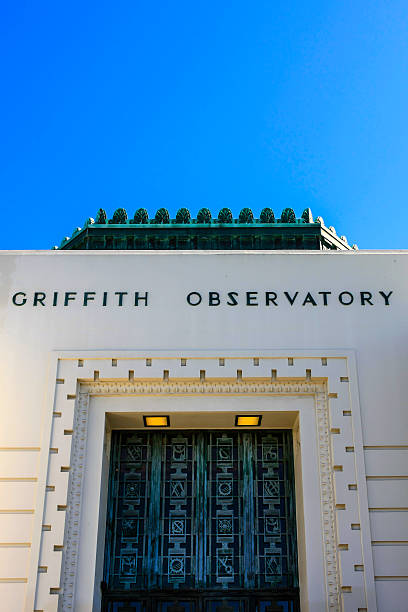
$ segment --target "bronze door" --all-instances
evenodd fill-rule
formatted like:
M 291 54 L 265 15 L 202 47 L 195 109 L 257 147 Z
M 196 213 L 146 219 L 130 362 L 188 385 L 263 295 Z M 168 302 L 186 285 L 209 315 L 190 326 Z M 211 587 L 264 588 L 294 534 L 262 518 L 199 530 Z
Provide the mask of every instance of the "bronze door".
M 271 612 L 274 604 L 280 605 L 277 609 L 291 612 L 298 609 L 296 536 L 292 440 L 290 431 L 172 431 L 160 432 L 122 431 L 113 433 L 112 445 L 103 591 L 103 609 L 110 612 L 132 610 L 164 612 L 215 612 L 220 607 L 230 607 L 232 612 L 250 611 Z

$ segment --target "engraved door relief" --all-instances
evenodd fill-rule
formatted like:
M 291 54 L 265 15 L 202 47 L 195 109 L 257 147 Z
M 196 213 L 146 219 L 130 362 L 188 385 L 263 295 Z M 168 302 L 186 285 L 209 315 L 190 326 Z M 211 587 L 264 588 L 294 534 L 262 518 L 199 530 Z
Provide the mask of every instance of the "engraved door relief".
M 287 432 L 249 431 L 231 432 L 115 432 L 113 436 L 105 560 L 105 580 L 109 591 L 151 591 L 268 589 L 297 586 L 295 527 L 291 446 L 291 435 Z

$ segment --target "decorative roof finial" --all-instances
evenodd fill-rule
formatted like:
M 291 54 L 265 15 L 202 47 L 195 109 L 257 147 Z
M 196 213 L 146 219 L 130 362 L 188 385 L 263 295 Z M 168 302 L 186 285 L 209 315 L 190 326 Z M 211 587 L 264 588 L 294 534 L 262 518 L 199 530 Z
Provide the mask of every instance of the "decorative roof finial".
M 123 208 L 119 208 L 114 212 L 112 220 L 113 225 L 114 224 L 125 224 L 127 221 L 127 213 L 125 209 Z
M 189 210 L 184 207 L 179 209 L 176 215 L 176 223 L 181 224 L 187 224 L 190 222 L 191 216 Z
M 135 212 L 133 220 L 135 224 L 147 224 L 149 219 L 148 211 L 144 208 L 140 208 Z
M 260 220 L 261 222 L 266 224 L 270 224 L 275 222 L 275 217 L 274 213 L 272 209 L 268 207 L 264 207 L 260 214 Z
M 106 213 L 104 209 L 100 208 L 96 216 L 95 223 L 98 224 L 106 224 L 107 222 L 107 217 Z
M 230 209 L 225 207 L 220 210 L 218 215 L 218 219 L 219 223 L 232 223 L 233 219 L 232 213 Z
M 198 213 L 197 216 L 197 222 L 200 223 L 210 223 L 212 218 L 210 210 L 207 208 L 201 208 Z
M 239 222 L 242 223 L 253 223 L 254 217 L 253 218 L 253 213 L 251 209 L 247 207 L 246 207 L 241 210 L 241 211 L 239 215 Z
M 303 211 L 301 219 L 302 218 L 306 223 L 313 223 L 313 219 L 312 212 L 310 208 L 307 208 Z
M 286 208 L 282 211 L 281 216 L 281 222 L 284 223 L 296 223 L 296 216 L 293 209 L 291 208 Z
M 157 210 L 155 217 L 155 222 L 158 224 L 169 224 L 170 220 L 169 214 L 167 209 L 163 208 L 161 208 Z

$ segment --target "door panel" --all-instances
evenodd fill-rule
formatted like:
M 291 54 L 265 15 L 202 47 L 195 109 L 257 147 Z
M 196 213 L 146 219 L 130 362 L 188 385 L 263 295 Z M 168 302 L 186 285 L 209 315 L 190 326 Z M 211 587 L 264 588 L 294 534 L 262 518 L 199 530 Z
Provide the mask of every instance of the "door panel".
M 262 595 L 268 592 L 273 599 L 278 592 L 297 593 L 296 539 L 292 444 L 291 431 L 171 431 L 167 432 L 121 431 L 112 433 L 112 446 L 105 558 L 104 601 L 109 610 L 123 609 L 123 603 L 132 601 L 131 609 L 167 612 L 163 606 L 174 600 L 170 593 L 198 593 L 193 597 L 185 600 L 177 606 L 193 606 L 191 610 L 214 612 L 223 600 L 216 596 L 217 591 L 237 595 L 227 606 L 234 608 L 229 612 L 241 612 L 241 607 L 267 612 Z M 291 610 L 288 600 L 282 610 Z
M 285 591 L 257 594 L 248 594 L 244 592 L 235 594 L 228 593 L 228 597 L 222 597 L 220 593 L 211 595 L 201 593 L 191 594 L 179 593 L 177 598 L 170 594 L 157 593 L 139 597 L 106 595 L 103 606 L 103 612 L 300 612 L 298 593 L 296 589 L 289 589 Z

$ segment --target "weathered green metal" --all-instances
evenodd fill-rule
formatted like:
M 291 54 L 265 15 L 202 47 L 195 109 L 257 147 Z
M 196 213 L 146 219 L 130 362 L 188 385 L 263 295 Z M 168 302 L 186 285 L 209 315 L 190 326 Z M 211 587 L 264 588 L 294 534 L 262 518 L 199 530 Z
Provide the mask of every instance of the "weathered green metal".
M 288 431 L 230 431 L 113 432 L 106 539 L 105 572 L 106 593 L 123 593 L 130 590 L 146 593 L 156 592 L 205 591 L 236 592 L 242 594 L 252 591 L 263 592 L 297 587 L 297 565 L 292 438 Z
M 196 499 L 195 526 L 196 553 L 195 560 L 195 575 L 197 588 L 205 588 L 206 584 L 207 550 L 207 507 L 208 503 L 207 498 L 207 449 L 203 432 L 197 432 L 195 451 L 196 473 L 195 495 Z
M 126 210 L 123 208 L 119 208 L 114 212 L 112 220 L 110 223 L 115 224 L 122 224 L 126 223 L 128 218 Z
M 282 223 L 296 223 L 296 217 L 295 213 L 292 208 L 286 208 L 282 211 L 281 218 Z
M 144 208 L 139 208 L 135 213 L 134 217 L 133 222 L 137 224 L 147 224 L 149 221 L 149 216 L 147 210 Z
M 231 223 L 233 222 L 233 218 L 231 210 L 228 208 L 222 208 L 219 212 L 218 217 L 218 221 L 221 223 Z
M 249 208 L 243 208 L 240 213 L 239 216 L 239 222 L 242 223 L 253 223 L 254 218 L 252 210 Z
M 177 211 L 176 218 L 176 223 L 181 224 L 187 224 L 190 222 L 191 216 L 189 210 L 186 208 L 181 208 Z
M 261 211 L 260 215 L 260 219 L 261 223 L 267 223 L 267 224 L 275 222 L 275 218 L 274 213 L 272 209 L 268 207 L 266 207 Z
M 156 212 L 155 219 L 155 223 L 160 224 L 168 224 L 170 221 L 169 213 L 168 213 L 167 209 L 163 208 L 161 208 Z
M 97 214 L 95 222 L 97 224 L 106 224 L 107 222 L 107 217 L 106 212 L 104 209 L 100 208 Z
M 150 589 L 158 586 L 160 573 L 160 564 L 159 545 L 161 529 L 160 521 L 161 499 L 161 477 L 162 455 L 161 435 L 157 433 L 152 436 L 151 454 L 151 472 L 148 497 L 149 503 L 147 519 L 147 532 L 148 536 L 147 545 L 147 554 L 144 558 L 145 566 L 145 575 L 147 578 L 147 588 Z
M 117 543 L 116 542 L 117 533 L 115 520 L 119 511 L 118 504 L 119 498 L 118 494 L 119 480 L 118 476 L 120 468 L 120 438 L 114 436 L 112 440 L 111 451 L 111 465 L 116 467 L 110 469 L 108 489 L 108 496 L 111 501 L 108 505 L 107 510 L 106 522 L 105 545 L 104 570 L 104 579 L 108 585 L 111 579 L 112 560 Z
M 311 210 L 310 208 L 306 208 L 303 212 L 301 217 L 305 222 L 306 223 L 312 223 L 314 222 Z
M 318 217 L 314 221 L 310 209 L 305 209 L 300 219 L 296 219 L 294 211 L 289 208 L 282 210 L 281 218 L 276 219 L 272 210 L 267 207 L 262 210 L 259 219 L 254 218 L 251 209 L 244 208 L 237 219 L 233 220 L 231 210 L 226 208 L 221 209 L 217 218 L 212 220 L 211 212 L 206 207 L 199 210 L 196 220 L 192 218 L 188 209 L 182 208 L 177 212 L 176 219 L 170 219 L 168 211 L 164 208 L 160 208 L 153 219 L 149 219 L 146 209 L 139 208 L 132 219 L 128 219 L 125 209 L 117 209 L 111 220 L 107 221 L 107 215 L 103 209 L 99 209 L 95 221 L 88 219 L 82 228 L 77 228 L 70 237 L 64 238 L 59 248 L 66 250 L 88 249 L 97 250 L 230 250 L 350 250 L 356 246 L 350 247 L 344 236 L 338 236 L 333 228 L 325 226 L 322 218 Z
M 285 511 L 288 518 L 288 532 L 290 535 L 288 539 L 288 547 L 290 548 L 290 552 L 288 558 L 289 565 L 287 570 L 295 577 L 294 586 L 298 586 L 299 582 L 298 583 L 297 543 L 295 533 L 296 535 L 296 516 L 295 497 L 294 486 L 295 482 L 294 465 L 293 461 L 287 461 L 284 466 L 284 477 L 289 494 L 285 497 Z M 285 456 L 293 456 L 293 440 L 292 436 L 285 436 L 283 440 L 283 452 Z
M 244 587 L 248 589 L 254 588 L 255 584 L 255 518 L 254 505 L 255 501 L 254 482 L 254 463 L 252 434 L 246 432 L 242 434 L 242 447 L 243 451 L 242 466 L 243 477 L 242 484 L 243 510 L 242 514 L 243 524 L 242 528 L 243 534 L 243 563 Z
M 200 209 L 197 215 L 197 223 L 210 223 L 212 218 L 211 211 L 207 208 L 204 208 Z

